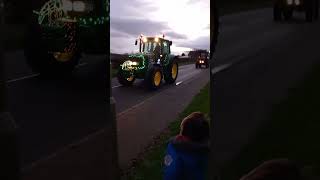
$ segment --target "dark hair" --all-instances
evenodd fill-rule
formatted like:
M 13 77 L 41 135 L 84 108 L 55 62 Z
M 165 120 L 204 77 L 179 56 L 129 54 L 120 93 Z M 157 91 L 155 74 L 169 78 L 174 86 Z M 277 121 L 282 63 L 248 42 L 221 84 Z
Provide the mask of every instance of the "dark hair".
M 295 163 L 286 159 L 275 159 L 273 160 L 267 161 L 262 164 L 253 170 L 245 176 L 240 179 L 242 180 L 300 180 L 303 178 L 302 177 L 299 166 Z
M 182 123 L 181 124 L 181 135 L 185 136 L 189 138 L 193 141 L 198 142 L 202 142 L 208 140 L 210 136 L 209 124 L 205 117 L 203 113 L 199 112 L 194 112 L 190 114 L 190 115 L 183 119 Z

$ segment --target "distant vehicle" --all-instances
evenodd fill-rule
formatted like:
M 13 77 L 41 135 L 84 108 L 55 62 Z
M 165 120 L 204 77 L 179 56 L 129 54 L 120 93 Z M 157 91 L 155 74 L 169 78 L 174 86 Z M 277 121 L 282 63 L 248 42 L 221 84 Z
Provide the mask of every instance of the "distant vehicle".
M 130 86 L 134 83 L 135 79 L 144 79 L 146 84 L 149 88 L 153 90 L 158 89 L 161 85 L 163 79 L 170 84 L 175 82 L 178 76 L 178 67 L 177 56 L 172 55 L 170 47 L 172 45 L 172 41 L 164 39 L 164 36 L 160 37 L 147 37 L 142 35 L 136 40 L 135 45 L 139 45 L 139 53 L 129 55 L 126 59 L 120 66 L 118 72 L 118 79 L 119 83 L 125 86 Z
M 292 18 L 294 10 L 295 11 L 303 12 L 305 13 L 305 17 L 307 22 L 312 22 L 313 20 L 317 20 L 319 16 L 319 0 L 275 0 L 274 3 L 273 14 L 275 22 L 276 21 L 280 21 L 283 16 L 285 20 L 288 20 Z
M 25 48 L 25 55 L 27 63 L 32 69 L 33 71 L 44 74 L 60 75 L 72 72 L 76 65 L 78 65 L 82 53 L 93 54 L 107 54 L 108 40 L 109 35 L 106 33 L 109 27 L 107 26 L 109 19 L 108 13 L 109 9 L 109 0 L 79 0 L 75 1 L 71 0 L 49 0 L 44 3 L 42 2 L 38 11 L 34 11 L 34 16 L 29 24 Z
M 202 68 L 200 67 L 205 66 L 207 69 L 209 66 L 209 52 L 206 50 L 196 50 L 192 52 L 190 57 L 194 60 L 195 64 L 196 69 L 197 68 Z

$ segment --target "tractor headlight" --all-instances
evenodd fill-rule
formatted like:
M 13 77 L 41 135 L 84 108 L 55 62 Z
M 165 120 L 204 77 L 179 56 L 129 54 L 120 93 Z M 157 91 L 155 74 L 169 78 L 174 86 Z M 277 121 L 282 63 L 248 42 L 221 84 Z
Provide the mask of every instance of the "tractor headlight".
M 293 0 L 287 0 L 288 5 L 292 5 L 293 4 Z
M 300 5 L 300 0 L 295 0 L 295 4 L 298 5 Z
M 93 8 L 87 5 L 89 4 L 87 4 L 83 1 L 76 1 L 66 0 L 62 0 L 62 7 L 65 12 L 75 11 L 76 12 L 84 12 L 91 9 Z
M 133 67 L 134 66 L 138 65 L 138 62 L 132 62 Z
M 76 1 L 74 2 L 73 3 L 73 10 L 77 12 L 84 12 L 86 9 L 86 4 L 84 2 L 80 1 Z
M 65 12 L 70 11 L 74 10 L 73 9 L 73 3 L 69 0 L 63 0 L 62 3 L 62 7 Z

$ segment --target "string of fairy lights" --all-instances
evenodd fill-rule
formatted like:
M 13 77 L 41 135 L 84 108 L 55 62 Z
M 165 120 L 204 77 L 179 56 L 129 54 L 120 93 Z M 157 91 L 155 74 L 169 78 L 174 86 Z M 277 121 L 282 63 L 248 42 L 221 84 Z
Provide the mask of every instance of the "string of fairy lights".
M 104 0 L 103 3 L 105 7 L 106 11 L 106 12 L 105 16 L 95 17 L 75 17 L 72 19 L 65 12 L 64 13 L 62 0 L 50 0 L 44 4 L 39 12 L 34 11 L 38 16 L 38 20 L 39 24 L 46 24 L 52 26 L 58 26 L 59 24 L 59 19 L 63 19 L 62 18 L 73 20 L 79 23 L 80 27 L 82 25 L 86 26 L 91 25 L 100 25 L 104 24 L 109 21 L 109 4 L 110 6 L 109 0 Z
M 77 17 L 71 18 L 64 10 L 63 4 L 62 0 L 50 0 L 45 3 L 42 7 L 39 12 L 34 11 L 38 16 L 38 24 L 51 27 L 60 27 L 64 29 L 66 33 L 65 37 L 67 41 L 67 44 L 63 51 L 66 53 L 70 53 L 74 52 L 77 46 L 76 41 L 77 26 L 82 26 L 89 27 L 100 26 L 106 24 L 109 20 L 109 4 L 110 6 L 109 0 L 101 0 L 105 8 L 106 12 L 104 16 L 94 17 Z

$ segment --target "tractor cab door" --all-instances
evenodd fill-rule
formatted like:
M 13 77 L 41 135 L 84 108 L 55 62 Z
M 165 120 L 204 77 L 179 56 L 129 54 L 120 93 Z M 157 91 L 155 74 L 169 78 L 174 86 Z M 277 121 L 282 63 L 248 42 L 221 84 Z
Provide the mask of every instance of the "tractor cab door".
M 168 61 L 170 52 L 170 46 L 169 42 L 165 41 L 163 41 L 162 44 L 162 60 L 164 61 Z

